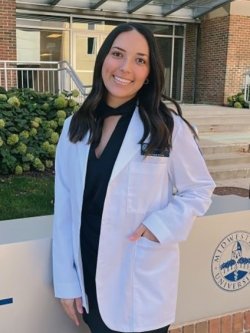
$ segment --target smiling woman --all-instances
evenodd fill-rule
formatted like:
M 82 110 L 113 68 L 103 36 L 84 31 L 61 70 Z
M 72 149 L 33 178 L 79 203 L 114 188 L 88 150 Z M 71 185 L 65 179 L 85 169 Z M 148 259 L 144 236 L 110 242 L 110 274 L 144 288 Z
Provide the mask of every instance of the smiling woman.
M 149 29 L 137 23 L 120 24 L 108 36 L 99 50 L 95 64 L 92 90 L 77 113 L 66 120 L 57 148 L 56 161 L 55 208 L 53 238 L 53 267 L 55 295 L 59 298 L 66 313 L 79 326 L 78 314 L 82 315 L 92 333 L 110 333 L 137 332 L 166 333 L 175 316 L 178 280 L 179 242 L 187 238 L 196 216 L 203 215 L 209 207 L 214 186 L 196 142 L 194 130 L 183 117 L 179 105 L 174 101 L 162 95 L 164 87 L 164 72 L 156 41 Z M 166 107 L 164 100 L 168 99 L 176 105 L 177 113 Z
M 121 33 L 115 40 L 103 64 L 102 71 L 102 76 L 105 87 L 109 93 L 107 96 L 107 104 L 115 108 L 133 98 L 145 83 L 148 77 L 150 68 L 149 61 L 149 48 L 146 39 L 141 34 L 134 30 L 127 32 Z

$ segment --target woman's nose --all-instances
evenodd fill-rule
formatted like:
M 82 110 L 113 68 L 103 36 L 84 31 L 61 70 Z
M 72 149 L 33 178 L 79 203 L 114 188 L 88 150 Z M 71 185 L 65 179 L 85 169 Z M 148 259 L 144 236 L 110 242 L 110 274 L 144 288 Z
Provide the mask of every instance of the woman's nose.
M 128 59 L 124 59 L 120 67 L 121 70 L 125 72 L 129 72 L 131 69 L 131 61 Z

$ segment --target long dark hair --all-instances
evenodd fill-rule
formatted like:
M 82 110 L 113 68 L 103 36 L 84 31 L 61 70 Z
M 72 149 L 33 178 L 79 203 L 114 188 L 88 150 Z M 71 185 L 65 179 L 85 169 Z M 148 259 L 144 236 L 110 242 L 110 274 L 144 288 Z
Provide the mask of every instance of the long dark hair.
M 143 143 L 146 138 L 150 135 L 149 143 L 145 154 L 152 152 L 155 149 L 162 151 L 166 149 L 170 149 L 172 145 L 172 135 L 174 124 L 172 113 L 174 111 L 167 107 L 163 101 L 164 99 L 170 101 L 174 104 L 178 114 L 182 117 L 182 113 L 179 104 L 172 99 L 163 95 L 164 81 L 163 66 L 156 41 L 150 30 L 143 25 L 136 23 L 123 23 L 114 28 L 107 37 L 101 47 L 97 55 L 94 69 L 92 90 L 78 111 L 72 118 L 69 130 L 69 137 L 71 142 L 75 143 L 83 139 L 89 130 L 90 133 L 88 143 L 97 142 L 101 138 L 102 124 L 96 118 L 95 110 L 100 102 L 104 97 L 107 92 L 102 79 L 102 68 L 104 61 L 110 50 L 116 37 L 121 33 L 135 30 L 144 36 L 148 44 L 150 55 L 150 72 L 148 76 L 149 84 L 144 84 L 137 94 L 139 105 L 139 113 L 144 126 L 144 133 L 139 143 Z

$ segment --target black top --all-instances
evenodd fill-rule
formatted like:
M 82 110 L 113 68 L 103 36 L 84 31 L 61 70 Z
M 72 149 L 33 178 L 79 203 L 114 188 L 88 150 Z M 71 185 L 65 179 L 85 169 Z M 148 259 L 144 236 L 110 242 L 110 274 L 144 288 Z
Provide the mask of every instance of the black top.
M 101 102 L 96 114 L 100 115 L 105 114 L 105 117 L 116 114 L 122 114 L 107 144 L 99 158 L 96 157 L 95 150 L 98 144 L 91 144 L 88 160 L 82 210 L 82 221 L 80 237 L 85 286 L 89 301 L 90 310 L 97 305 L 96 298 L 95 278 L 98 248 L 101 223 L 103 209 L 107 188 L 115 162 L 124 138 L 137 101 L 134 99 L 115 109 L 109 107 L 103 102 Z

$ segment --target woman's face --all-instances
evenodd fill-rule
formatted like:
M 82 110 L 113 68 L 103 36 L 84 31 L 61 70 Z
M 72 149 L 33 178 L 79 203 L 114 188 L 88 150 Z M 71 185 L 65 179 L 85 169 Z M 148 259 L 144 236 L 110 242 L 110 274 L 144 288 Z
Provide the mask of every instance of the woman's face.
M 135 30 L 124 32 L 117 36 L 113 43 L 109 52 L 104 61 L 102 69 L 102 78 L 107 91 L 106 103 L 112 107 L 117 107 L 134 97 L 143 85 L 149 74 L 150 69 L 149 60 L 149 48 L 145 37 Z

